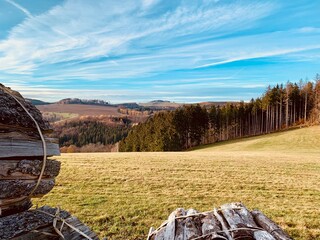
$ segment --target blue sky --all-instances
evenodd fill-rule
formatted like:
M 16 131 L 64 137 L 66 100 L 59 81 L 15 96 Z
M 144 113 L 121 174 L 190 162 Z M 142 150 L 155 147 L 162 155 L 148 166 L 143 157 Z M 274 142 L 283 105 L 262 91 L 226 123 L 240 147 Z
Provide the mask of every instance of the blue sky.
M 168 100 L 178 102 L 227 101 L 248 100 L 262 94 L 267 86 L 307 78 L 312 79 L 320 70 L 320 1 L 253 0 L 197 0 L 97 0 L 93 1 L 85 0 L 0 0 L 0 82 L 19 91 L 25 96 L 50 101 L 54 101 L 68 97 L 102 99 L 113 102 L 144 102 L 157 99 Z

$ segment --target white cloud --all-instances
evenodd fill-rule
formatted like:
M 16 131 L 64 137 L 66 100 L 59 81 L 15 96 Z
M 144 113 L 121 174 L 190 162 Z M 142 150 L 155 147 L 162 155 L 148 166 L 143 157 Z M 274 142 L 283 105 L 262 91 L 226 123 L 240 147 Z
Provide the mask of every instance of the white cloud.
M 164 65 L 157 62 L 172 57 L 176 60 L 185 57 L 185 64 L 179 63 L 177 68 L 191 68 L 194 61 L 192 48 L 188 47 L 182 57 L 182 53 L 175 55 L 176 46 L 172 46 L 177 38 L 188 35 L 191 40 L 194 35 L 204 31 L 210 31 L 221 28 L 234 29 L 241 23 L 250 21 L 255 18 L 259 18 L 268 12 L 268 5 L 254 4 L 244 7 L 239 4 L 223 5 L 214 8 L 204 7 L 194 7 L 182 4 L 174 10 L 150 19 L 139 16 L 139 5 L 132 1 L 97 1 L 93 4 L 87 1 L 68 0 L 65 4 L 56 7 L 44 14 L 34 17 L 25 9 L 19 5 L 15 6 L 20 8 L 30 17 L 12 30 L 8 39 L 0 42 L 0 71 L 16 74 L 33 74 L 37 71 L 41 71 L 44 67 L 56 69 L 56 64 L 73 61 L 73 65 L 64 65 L 57 73 L 69 78 L 68 73 L 78 69 L 75 65 L 91 59 L 106 57 L 105 61 L 93 65 L 89 63 L 80 69 L 85 70 L 82 76 L 87 77 L 100 75 L 101 78 L 136 76 L 138 74 L 148 73 L 155 71 L 172 69 L 174 65 L 170 63 Z M 151 61 L 154 66 L 146 66 L 146 61 L 134 62 L 136 58 L 125 55 L 138 54 Z M 161 45 L 166 43 L 167 47 L 161 47 L 153 53 L 146 53 L 144 47 Z M 144 0 L 142 6 L 151 6 L 157 2 Z M 120 57 L 118 61 L 106 58 L 111 56 Z M 141 67 L 138 71 L 131 69 L 134 67 Z M 178 47 L 178 51 L 182 52 L 184 47 Z M 123 69 L 127 69 L 128 74 L 122 73 Z M 103 69 L 109 70 L 103 74 Z
M 153 6 L 159 2 L 159 0 L 142 0 L 142 8 L 145 10 Z
M 141 0 L 137 1 L 127 0 L 97 0 L 93 2 L 85 0 L 68 0 L 45 13 L 38 16 L 33 16 L 30 11 L 12 0 L 6 0 L 29 17 L 25 21 L 12 29 L 7 39 L 0 40 L 0 79 L 13 78 L 25 82 L 30 82 L 37 84 L 42 81 L 75 81 L 79 80 L 98 81 L 115 84 L 125 84 L 125 80 L 139 82 L 140 78 L 149 77 L 149 82 L 164 92 L 166 83 L 173 84 L 176 79 L 170 80 L 170 76 L 163 81 L 150 79 L 160 73 L 222 65 L 237 61 L 259 58 L 290 55 L 299 53 L 303 56 L 306 51 L 320 48 L 318 41 L 320 33 L 317 28 L 309 27 L 301 28 L 279 32 L 268 31 L 264 33 L 250 32 L 251 28 L 257 26 L 259 21 L 270 15 L 278 6 L 267 1 L 235 1 L 231 2 L 205 0 L 201 1 L 167 1 L 164 9 L 164 2 L 159 0 Z M 227 81 L 234 79 L 243 71 L 241 69 L 224 76 L 218 74 L 213 76 L 194 76 L 180 80 L 180 89 L 184 83 L 187 90 L 192 90 L 192 86 L 203 88 L 207 85 L 214 86 L 216 80 Z M 52 92 L 47 89 L 40 88 L 43 93 L 60 95 L 67 94 L 76 94 L 77 90 L 70 92 L 56 89 Z M 125 93 L 140 96 L 140 92 L 131 93 L 121 92 L 121 96 L 125 98 Z M 100 96 L 100 92 L 92 92 L 88 90 L 88 94 L 95 94 Z M 251 86 L 237 85 L 245 89 Z M 262 84 L 250 85 L 258 88 Z M 29 89 L 29 94 L 37 94 Z M 194 81 L 199 81 L 197 86 Z M 141 86 L 145 83 L 140 81 Z

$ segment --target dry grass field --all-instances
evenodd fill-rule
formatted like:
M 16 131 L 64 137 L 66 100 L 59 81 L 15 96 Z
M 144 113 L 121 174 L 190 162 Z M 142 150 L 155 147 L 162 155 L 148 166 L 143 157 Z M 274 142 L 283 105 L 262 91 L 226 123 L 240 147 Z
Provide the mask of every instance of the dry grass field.
M 284 228 L 295 239 L 320 239 L 320 127 L 312 127 L 264 136 L 223 143 L 188 152 L 148 153 L 125 153 L 65 154 L 58 158 L 62 163 L 62 169 L 55 188 L 50 194 L 36 201 L 39 205 L 58 205 L 76 215 L 101 236 L 110 239 L 145 239 L 150 226 L 158 227 L 176 207 L 193 208 L 202 211 L 207 211 L 224 203 L 236 201 L 241 201 L 250 209 L 257 208 L 261 210 Z
M 51 104 L 47 105 L 37 105 L 36 107 L 42 112 L 48 112 L 63 113 L 76 114 L 81 116 L 85 116 L 90 115 L 88 116 L 102 115 L 106 115 L 121 116 L 123 115 L 118 112 L 118 108 L 113 106 L 100 106 L 94 105 L 74 104 Z

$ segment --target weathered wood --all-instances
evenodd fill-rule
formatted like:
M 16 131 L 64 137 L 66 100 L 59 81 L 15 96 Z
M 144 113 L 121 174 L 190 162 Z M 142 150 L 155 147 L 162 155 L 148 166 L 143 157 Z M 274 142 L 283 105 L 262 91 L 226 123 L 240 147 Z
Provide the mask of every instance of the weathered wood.
M 65 220 L 65 221 L 74 227 L 78 230 L 85 234 L 89 237 L 94 240 L 98 240 L 99 239 L 95 233 L 91 231 L 91 229 L 87 226 L 82 223 L 79 219 L 73 216 L 71 216 Z M 65 238 L 65 239 L 72 240 L 87 240 L 87 238 L 86 238 L 82 235 L 68 226 L 66 225 L 65 224 L 61 232 Z M 57 227 L 60 228 L 61 226 L 61 222 L 59 222 Z
M 0 160 L 0 180 L 18 179 L 22 180 L 27 179 L 37 179 L 40 174 L 42 168 L 43 160 L 16 160 Z M 43 178 L 51 178 L 56 177 L 59 173 L 61 165 L 60 161 L 52 160 L 47 159 L 45 169 L 43 176 Z
M 42 227 L 31 231 L 23 234 L 23 235 L 16 237 L 12 238 L 12 240 L 52 240 L 61 240 L 61 237 L 57 234 L 51 224 L 48 226 Z
M 31 231 L 38 228 L 47 226 L 52 225 L 53 217 L 38 211 L 30 211 L 32 210 L 0 218 L 0 239 L 11 239 L 18 236 Z M 56 209 L 44 206 L 38 210 L 47 212 L 54 215 L 56 213 Z M 60 215 L 62 218 L 66 218 L 70 217 L 70 214 L 64 211 L 60 211 Z
M 57 209 L 45 206 L 39 209 L 41 211 L 33 210 L 27 211 L 20 213 L 1 218 L 0 219 L 0 240 L 8 239 L 23 240 L 39 239 L 43 240 L 54 239 L 60 239 L 54 230 L 53 225 L 53 217 L 42 212 L 45 212 L 50 214 L 55 215 Z M 71 216 L 68 212 L 64 211 L 60 211 L 59 216 L 63 219 L 68 223 L 94 240 L 98 239 L 97 235 L 75 217 Z M 86 238 L 66 225 L 65 224 L 61 231 L 65 238 L 69 240 L 86 239 Z M 57 228 L 60 229 L 61 225 L 61 221 L 58 221 Z M 47 233 L 51 235 L 45 234 Z
M 164 237 L 166 229 L 164 226 L 163 228 L 159 229 L 158 233 L 157 231 L 154 237 L 155 238 L 151 240 L 164 240 Z
M 20 197 L 24 196 L 28 196 L 34 188 L 37 182 L 37 180 L 1 180 L 0 183 L 0 199 L 7 199 Z M 39 185 L 36 190 L 33 194 L 32 197 L 38 197 L 43 195 L 46 194 L 51 191 L 54 186 L 55 182 L 54 179 L 42 179 Z
M 179 240 L 189 240 L 193 239 L 202 240 L 233 240 L 237 239 L 248 240 L 274 240 L 278 239 L 283 240 L 288 240 L 292 238 L 276 238 L 269 233 L 268 231 L 279 233 L 278 226 L 272 226 L 267 229 L 262 228 L 261 224 L 257 224 L 250 211 L 241 203 L 232 203 L 223 205 L 218 209 L 215 208 L 212 212 L 208 212 L 200 213 L 193 209 L 186 211 L 182 208 L 178 209 L 171 213 L 169 219 L 154 232 L 149 232 L 148 239 L 153 240 L 162 240 L 166 239 Z
M 201 224 L 200 215 L 194 216 L 190 216 L 193 215 L 200 213 L 193 209 L 189 209 L 186 215 L 191 217 L 187 217 L 185 220 L 185 228 L 184 232 L 185 236 L 185 239 L 192 239 L 201 236 Z
M 169 215 L 169 216 L 167 225 L 165 229 L 164 238 L 164 240 L 174 240 L 175 234 L 175 223 L 176 211 L 175 211 L 173 212 Z
M 0 138 L 0 158 L 17 157 L 39 156 L 43 156 L 43 152 L 42 143 L 41 141 L 33 141 L 14 139 L 6 139 Z M 60 155 L 59 145 L 56 143 L 47 138 L 46 140 L 47 152 L 47 156 L 56 156 Z
M 280 240 L 292 240 L 292 238 L 284 231 L 274 222 L 265 215 L 260 211 L 259 210 L 255 210 L 251 212 L 251 213 L 258 225 L 260 226 L 271 234 L 275 239 Z
M 209 233 L 218 232 L 216 231 L 221 231 L 221 225 L 220 223 L 212 213 L 209 213 L 208 215 L 201 219 L 202 225 L 202 234 L 204 235 Z
M 257 240 L 275 240 L 275 239 L 271 234 L 266 231 L 255 231 L 254 234 L 254 238 Z
M 9 125 L 13 127 L 16 126 L 22 127 L 28 129 L 36 129 L 35 125 L 28 115 L 21 106 L 17 103 L 15 99 L 6 92 L 5 93 L 4 88 L 17 98 L 35 119 L 43 131 L 50 131 L 51 129 L 48 122 L 43 119 L 41 114 L 39 110 L 29 102 L 28 102 L 17 92 L 5 87 L 4 85 L 0 84 L 0 111 L 1 115 L 0 119 L 0 123 L 4 125 Z
M 215 208 L 213 211 L 214 216 L 215 216 L 220 223 L 221 224 L 222 232 L 223 230 L 227 240 L 232 240 L 232 236 L 230 234 L 228 230 L 230 229 L 228 228 L 227 224 L 223 218 L 219 213 L 217 209 Z
M 257 227 L 252 217 L 249 212 L 242 204 L 238 203 L 232 203 L 230 204 L 226 204 L 220 207 L 221 208 L 221 212 L 232 230 L 240 228 L 251 227 Z M 250 239 L 254 240 L 254 238 L 253 231 L 249 230 L 236 230 L 231 232 L 231 236 L 234 238 L 245 239 Z
M 185 226 L 185 219 L 183 218 L 178 218 L 176 221 L 176 225 L 175 240 L 183 240 L 185 239 L 184 235 L 185 236 L 184 230 Z M 186 215 L 186 211 L 182 208 L 178 208 L 176 211 L 176 216 L 178 217 L 182 217 Z
M 32 207 L 31 199 L 29 198 L 22 197 L 22 198 L 0 200 L 0 217 L 2 217 L 17 213 L 28 210 L 29 209 Z

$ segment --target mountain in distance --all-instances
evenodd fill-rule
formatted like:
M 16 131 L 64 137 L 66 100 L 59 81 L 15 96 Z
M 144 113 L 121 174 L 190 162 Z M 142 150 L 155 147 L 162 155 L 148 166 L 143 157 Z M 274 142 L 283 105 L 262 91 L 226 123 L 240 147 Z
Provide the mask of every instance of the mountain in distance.
M 143 103 L 139 103 L 139 105 L 143 107 L 159 109 L 159 108 L 164 109 L 175 109 L 185 104 L 181 103 L 177 103 L 165 100 L 154 100 L 149 102 Z
M 65 98 L 67 99 L 63 99 L 55 103 L 58 104 L 77 104 L 92 105 L 110 106 L 109 102 L 103 101 L 105 100 L 92 99 L 88 99 L 70 98 Z
M 184 105 L 188 105 L 192 103 L 178 103 L 166 100 L 153 100 L 149 102 L 135 103 L 137 102 L 131 102 L 115 104 L 112 104 L 106 101 L 97 99 L 86 99 L 72 98 L 68 98 L 62 99 L 56 102 L 48 102 L 37 99 L 26 98 L 28 99 L 26 100 L 30 102 L 34 105 L 38 105 L 61 104 L 75 104 L 90 105 L 109 106 L 132 109 L 138 109 L 142 107 L 148 107 L 173 108 L 177 108 Z M 198 104 L 202 106 L 220 105 L 224 105 L 228 103 L 235 103 L 233 102 L 228 101 L 222 102 L 217 102 L 210 101 L 206 102 L 199 102 Z M 193 103 L 196 104 L 198 103 Z
M 37 105 L 46 105 L 51 104 L 51 103 L 36 99 L 34 99 L 26 98 L 26 101 L 30 102 L 34 105 L 36 106 Z
M 115 104 L 116 106 L 122 108 L 135 109 L 139 109 L 141 106 L 135 102 L 131 102 L 127 103 Z

